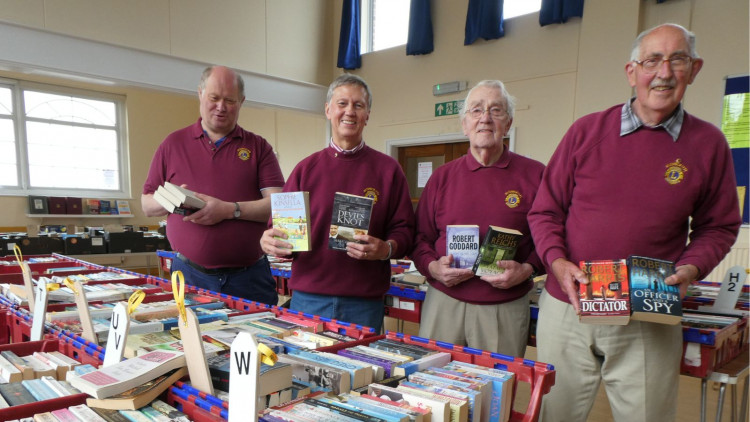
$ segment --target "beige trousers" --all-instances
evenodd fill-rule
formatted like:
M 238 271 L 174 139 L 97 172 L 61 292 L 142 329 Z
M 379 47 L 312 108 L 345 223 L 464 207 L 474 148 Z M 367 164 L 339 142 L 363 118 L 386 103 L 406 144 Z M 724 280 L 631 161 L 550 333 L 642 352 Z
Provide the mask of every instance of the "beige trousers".
M 593 405 L 601 381 L 603 381 L 615 422 L 635 422 L 674 421 L 676 413 L 680 361 L 682 352 L 682 330 L 680 325 L 667 325 L 635 321 L 623 326 L 583 324 L 579 322 L 572 306 L 553 297 L 544 290 L 540 298 L 537 331 L 537 360 L 553 364 L 556 370 L 555 383 L 551 390 L 543 399 L 541 420 L 545 422 L 553 421 L 570 422 L 585 421 Z
M 431 287 L 427 292 L 422 309 L 419 336 L 437 340 L 517 357 L 523 357 L 528 339 L 529 315 L 529 302 L 528 294 L 512 302 L 494 305 L 476 305 L 457 300 Z

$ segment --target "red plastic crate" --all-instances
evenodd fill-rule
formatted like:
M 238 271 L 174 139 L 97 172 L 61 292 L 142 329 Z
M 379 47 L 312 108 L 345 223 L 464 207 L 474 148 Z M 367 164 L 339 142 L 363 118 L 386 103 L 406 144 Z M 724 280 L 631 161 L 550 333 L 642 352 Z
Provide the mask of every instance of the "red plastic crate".
M 85 404 L 89 394 L 80 394 L 74 395 L 30 403 L 23 405 L 9 407 L 0 409 L 0 420 L 4 421 L 9 420 L 33 417 L 35 414 L 42 413 L 77 405 Z M 51 351 L 60 351 L 60 343 L 55 340 L 40 341 L 10 344 L 0 345 L 0 351 L 12 351 L 20 356 L 26 356 L 38 351 L 50 352 Z
M 748 317 L 746 316 L 733 324 L 720 330 L 714 329 L 701 329 L 690 327 L 683 327 L 683 347 L 680 365 L 681 374 L 702 378 L 706 377 L 717 368 L 722 366 L 736 357 L 748 346 Z M 689 343 L 695 343 L 699 345 L 699 351 L 700 359 L 686 359 L 686 353 Z
M 227 420 L 223 418 L 218 414 L 209 412 L 205 410 L 189 400 L 179 396 L 172 391 L 172 387 L 169 388 L 167 395 L 167 403 L 173 406 L 190 417 L 190 419 L 196 422 L 223 422 Z

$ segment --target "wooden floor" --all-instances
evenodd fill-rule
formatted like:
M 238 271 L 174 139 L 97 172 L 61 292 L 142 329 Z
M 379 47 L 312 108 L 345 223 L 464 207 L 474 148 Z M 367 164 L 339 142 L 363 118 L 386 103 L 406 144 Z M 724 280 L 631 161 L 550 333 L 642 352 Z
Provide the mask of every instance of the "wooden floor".
M 678 394 L 678 407 L 677 422 L 700 422 L 701 384 L 701 379 L 687 376 L 681 376 Z M 614 422 L 607 397 L 603 387 L 601 387 L 587 422 Z M 707 388 L 706 421 L 715 421 L 719 390 L 719 384 L 710 381 Z M 418 324 L 393 320 L 392 318 L 386 318 L 384 329 L 414 335 L 418 334 Z M 529 391 L 519 386 L 514 408 L 518 411 L 523 412 L 528 404 Z M 722 421 L 731 421 L 731 400 L 730 387 L 726 388 L 723 410 Z M 536 348 L 528 347 L 525 355 L 527 359 L 536 360 Z M 741 403 L 743 391 L 741 384 L 737 389 L 737 408 Z

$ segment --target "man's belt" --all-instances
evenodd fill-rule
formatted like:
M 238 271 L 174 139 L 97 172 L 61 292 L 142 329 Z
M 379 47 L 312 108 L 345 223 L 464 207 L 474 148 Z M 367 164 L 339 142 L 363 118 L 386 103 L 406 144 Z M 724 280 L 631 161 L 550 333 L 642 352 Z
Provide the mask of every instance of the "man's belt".
M 190 260 L 183 255 L 178 253 L 177 258 L 191 267 L 207 275 L 214 275 L 229 274 L 241 272 L 249 268 L 248 266 L 242 267 L 231 267 L 209 268 L 204 267 Z

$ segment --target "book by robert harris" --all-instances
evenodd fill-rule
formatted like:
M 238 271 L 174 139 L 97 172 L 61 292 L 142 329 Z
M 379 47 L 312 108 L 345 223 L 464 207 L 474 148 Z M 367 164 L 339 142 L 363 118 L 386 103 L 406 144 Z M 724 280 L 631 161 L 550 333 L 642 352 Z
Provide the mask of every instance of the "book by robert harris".
M 629 322 L 630 314 L 629 289 L 627 264 L 625 259 L 615 259 L 611 260 L 602 260 L 580 261 L 579 265 L 589 279 L 589 284 L 579 284 L 580 316 L 579 321 L 594 324 L 625 325 Z
M 368 233 L 371 214 L 374 202 L 372 198 L 337 192 L 334 197 L 332 217 L 329 235 L 329 241 L 328 245 L 330 249 L 341 250 L 346 251 L 346 242 L 356 242 L 353 235 L 365 235 Z
M 675 272 L 673 262 L 653 258 L 638 256 L 629 256 L 628 265 L 630 285 L 630 300 L 632 311 L 631 319 L 636 320 L 674 325 L 680 323 L 682 319 L 682 311 L 679 287 L 675 285 L 667 285 L 664 280 Z
M 476 261 L 479 250 L 479 226 L 475 225 L 446 225 L 446 256 L 453 255 L 452 268 L 471 269 Z
M 278 229 L 286 233 L 288 238 L 285 240 L 293 245 L 292 251 L 311 251 L 309 195 L 307 191 L 299 191 L 297 192 L 284 192 L 271 194 L 271 211 L 273 228 Z
M 490 225 L 485 236 L 472 269 L 476 276 L 493 275 L 504 273 L 504 269 L 498 267 L 496 263 L 501 260 L 512 260 L 516 253 L 519 242 L 523 235 L 520 231 L 497 226 Z

